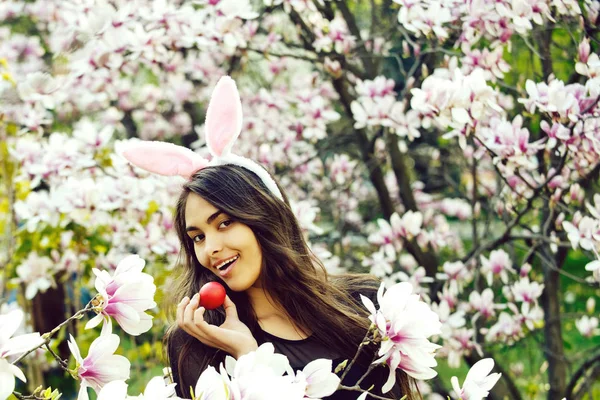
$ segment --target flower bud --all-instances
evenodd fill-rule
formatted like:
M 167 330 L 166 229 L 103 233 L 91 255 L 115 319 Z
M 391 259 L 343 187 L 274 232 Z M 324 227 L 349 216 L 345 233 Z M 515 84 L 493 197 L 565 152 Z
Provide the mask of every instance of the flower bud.
M 403 41 L 402 44 L 402 56 L 403 58 L 407 58 L 410 57 L 410 49 L 408 43 L 409 42 Z
M 585 7 L 588 23 L 592 26 L 596 26 L 596 25 L 598 21 L 598 17 L 600 14 L 600 3 L 598 2 L 592 2 L 589 4 L 584 4 L 584 9 Z
M 561 229 L 559 228 L 562 227 L 562 222 L 565 220 L 565 216 L 564 212 L 559 214 L 555 222 L 555 227 L 556 225 L 557 229 Z
M 593 314 L 595 310 L 595 304 L 596 302 L 594 298 L 593 297 L 589 297 L 586 303 L 586 310 L 589 314 Z
M 580 62 L 587 63 L 591 51 L 589 38 L 584 38 L 582 42 L 579 44 L 578 51 L 578 58 Z
M 527 277 L 532 268 L 532 266 L 528 263 L 527 263 L 523 265 L 520 270 L 520 276 L 523 277 Z
M 326 57 L 324 63 L 324 65 L 325 71 L 331 75 L 336 79 L 340 78 L 343 72 L 340 64 L 339 61 L 335 60 L 331 60 L 330 58 Z

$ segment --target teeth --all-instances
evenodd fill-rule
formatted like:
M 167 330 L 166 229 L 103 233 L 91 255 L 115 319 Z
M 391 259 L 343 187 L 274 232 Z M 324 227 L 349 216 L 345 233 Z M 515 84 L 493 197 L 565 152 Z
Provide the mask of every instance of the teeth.
M 215 268 L 220 269 L 225 266 L 226 266 L 232 262 L 238 259 L 239 257 L 240 256 L 236 255 L 222 262 L 215 266 Z

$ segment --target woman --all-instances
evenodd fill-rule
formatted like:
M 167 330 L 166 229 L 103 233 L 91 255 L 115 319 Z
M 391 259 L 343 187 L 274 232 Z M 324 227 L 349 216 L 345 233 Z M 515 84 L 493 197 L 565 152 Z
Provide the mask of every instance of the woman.
M 226 78 L 219 82 L 211 99 L 205 126 L 208 146 L 214 159 L 209 163 L 190 151 L 163 143 L 141 143 L 126 150 L 123 155 L 134 164 L 156 173 L 187 176 L 175 213 L 175 225 L 181 245 L 180 262 L 177 267 L 174 288 L 168 292 L 176 306 L 176 321 L 164 338 L 178 396 L 188 397 L 200 374 L 209 366 L 218 367 L 228 354 L 237 358 L 255 349 L 264 342 L 272 342 L 276 351 L 287 356 L 293 369 L 297 371 L 316 358 L 334 359 L 334 367 L 344 360 L 353 358 L 369 327 L 368 313 L 359 300 L 360 293 L 374 299 L 379 283 L 375 278 L 362 275 L 329 276 L 321 263 L 310 251 L 286 197 L 268 172 L 252 161 L 232 154 L 230 150 L 241 129 L 241 105 L 233 80 Z M 227 295 L 223 309 L 207 310 L 199 306 L 199 289 L 210 280 L 220 282 L 226 289 Z M 344 378 L 343 385 L 353 386 L 370 365 L 377 349 L 372 346 L 367 349 Z M 397 385 L 387 395 L 391 398 L 410 397 L 415 384 L 403 371 L 397 371 Z M 388 376 L 388 367 L 378 366 L 360 385 L 365 389 L 375 385 L 374 393 L 383 386 Z M 356 399 L 360 393 L 353 391 L 338 391 L 328 399 Z

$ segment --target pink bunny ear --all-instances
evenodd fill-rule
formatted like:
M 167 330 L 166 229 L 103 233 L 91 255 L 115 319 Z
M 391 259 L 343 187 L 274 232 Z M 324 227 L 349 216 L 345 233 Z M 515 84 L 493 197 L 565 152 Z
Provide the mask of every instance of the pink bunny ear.
M 241 131 L 242 125 L 242 109 L 240 97 L 234 80 L 228 76 L 222 76 L 218 82 L 214 90 L 210 100 L 207 112 L 205 124 L 206 143 L 211 153 L 215 156 L 224 156 L 228 154 Z
M 178 175 L 183 177 L 188 178 L 198 170 L 203 168 L 208 165 L 208 161 L 199 155 L 187 148 L 170 143 L 153 141 L 136 141 L 125 144 L 121 153 L 130 163 L 147 171 L 158 174 L 168 176 Z

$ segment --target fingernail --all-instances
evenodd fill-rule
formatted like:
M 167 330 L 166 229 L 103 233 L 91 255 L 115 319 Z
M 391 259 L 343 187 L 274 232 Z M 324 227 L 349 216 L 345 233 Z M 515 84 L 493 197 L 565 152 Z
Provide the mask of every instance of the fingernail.
M 180 301 L 179 305 L 183 304 L 188 300 L 189 300 L 187 296 L 185 297 Z
M 193 297 L 192 300 L 194 301 L 198 299 L 199 295 L 197 292 Z

